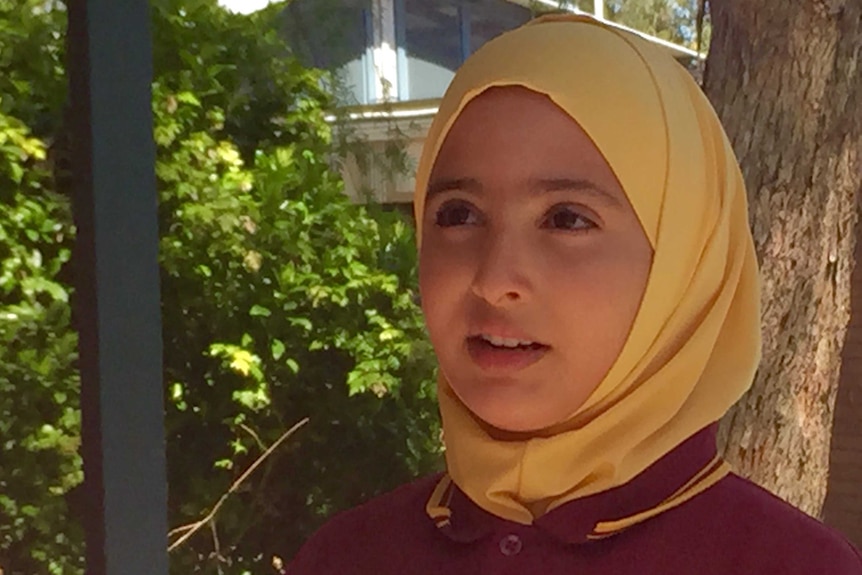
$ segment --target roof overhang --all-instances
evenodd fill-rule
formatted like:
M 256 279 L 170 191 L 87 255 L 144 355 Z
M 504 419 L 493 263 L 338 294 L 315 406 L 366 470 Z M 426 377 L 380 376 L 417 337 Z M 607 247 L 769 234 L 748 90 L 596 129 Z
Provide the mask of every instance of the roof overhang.
M 430 119 L 437 113 L 441 99 L 430 99 L 384 102 L 339 108 L 338 113 L 327 116 L 326 121 L 333 122 L 340 120 L 348 120 L 353 122 L 372 121 L 384 119 L 389 120 L 413 120 Z

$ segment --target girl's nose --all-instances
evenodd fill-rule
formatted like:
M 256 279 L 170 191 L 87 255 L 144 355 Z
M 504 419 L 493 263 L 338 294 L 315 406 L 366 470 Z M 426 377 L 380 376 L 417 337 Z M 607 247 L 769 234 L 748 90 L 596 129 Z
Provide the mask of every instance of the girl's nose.
M 516 233 L 490 233 L 476 254 L 475 271 L 471 288 L 476 295 L 493 306 L 510 306 L 525 301 L 532 292 L 532 285 L 529 279 L 529 267 L 526 247 Z

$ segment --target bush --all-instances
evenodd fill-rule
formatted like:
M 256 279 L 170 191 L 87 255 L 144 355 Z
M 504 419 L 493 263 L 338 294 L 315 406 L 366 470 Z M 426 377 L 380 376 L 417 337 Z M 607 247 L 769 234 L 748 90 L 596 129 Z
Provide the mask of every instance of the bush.
M 251 18 L 225 13 L 211 0 L 156 0 L 152 3 L 156 78 L 153 91 L 160 211 L 165 390 L 171 526 L 181 526 L 201 517 L 263 450 L 303 417 L 310 421 L 229 498 L 212 523 L 171 554 L 173 572 L 266 573 L 272 555 L 287 558 L 328 515 L 438 466 L 439 446 L 433 379 L 433 358 L 417 305 L 412 227 L 394 213 L 349 203 L 330 164 L 333 146 L 325 116 L 332 105 L 324 72 L 302 68 L 273 30 L 279 7 Z M 78 524 L 81 474 L 77 358 L 69 268 L 74 234 L 62 164 L 70 141 L 62 126 L 64 8 L 41 2 L 0 0 L 0 197 L 0 275 L 0 430 L 4 443 L 0 464 L 0 560 L 7 573 L 82 573 L 82 536 Z M 51 57 L 35 66 L 34 50 Z

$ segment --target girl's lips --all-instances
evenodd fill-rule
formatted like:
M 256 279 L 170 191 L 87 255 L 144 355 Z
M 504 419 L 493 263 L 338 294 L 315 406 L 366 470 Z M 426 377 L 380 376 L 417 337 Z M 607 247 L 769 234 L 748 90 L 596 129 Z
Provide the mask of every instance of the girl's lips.
M 499 374 L 512 373 L 523 369 L 537 362 L 550 350 L 550 346 L 539 344 L 534 344 L 527 347 L 507 348 L 494 346 L 480 337 L 469 337 L 466 342 L 468 352 L 474 363 L 484 371 Z

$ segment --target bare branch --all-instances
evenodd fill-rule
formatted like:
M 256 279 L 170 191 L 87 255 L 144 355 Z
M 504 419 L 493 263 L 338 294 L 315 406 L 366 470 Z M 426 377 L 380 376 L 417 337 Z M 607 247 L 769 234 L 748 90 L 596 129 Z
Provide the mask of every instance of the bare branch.
M 168 537 L 171 538 L 184 532 L 194 528 L 197 524 L 197 522 L 188 524 L 173 529 L 168 533 Z
M 172 530 L 171 533 L 181 532 L 185 530 L 185 534 L 180 537 L 173 543 L 169 545 L 168 551 L 172 552 L 188 540 L 203 526 L 207 524 L 213 519 L 229 496 L 236 491 L 239 487 L 260 465 L 265 460 L 287 439 L 303 426 L 310 420 L 305 418 L 288 430 L 258 457 L 221 497 L 206 516 L 195 523 Z
M 257 433 L 248 426 L 243 423 L 240 423 L 239 426 L 253 437 L 260 448 L 263 452 L 266 448 L 265 444 L 261 440 Z
M 220 551 L 220 544 L 215 519 L 214 517 L 209 523 L 212 532 L 213 540 L 213 546 L 214 550 L 211 556 L 215 559 L 217 568 L 219 575 L 223 573 L 222 563 L 226 562 Z

